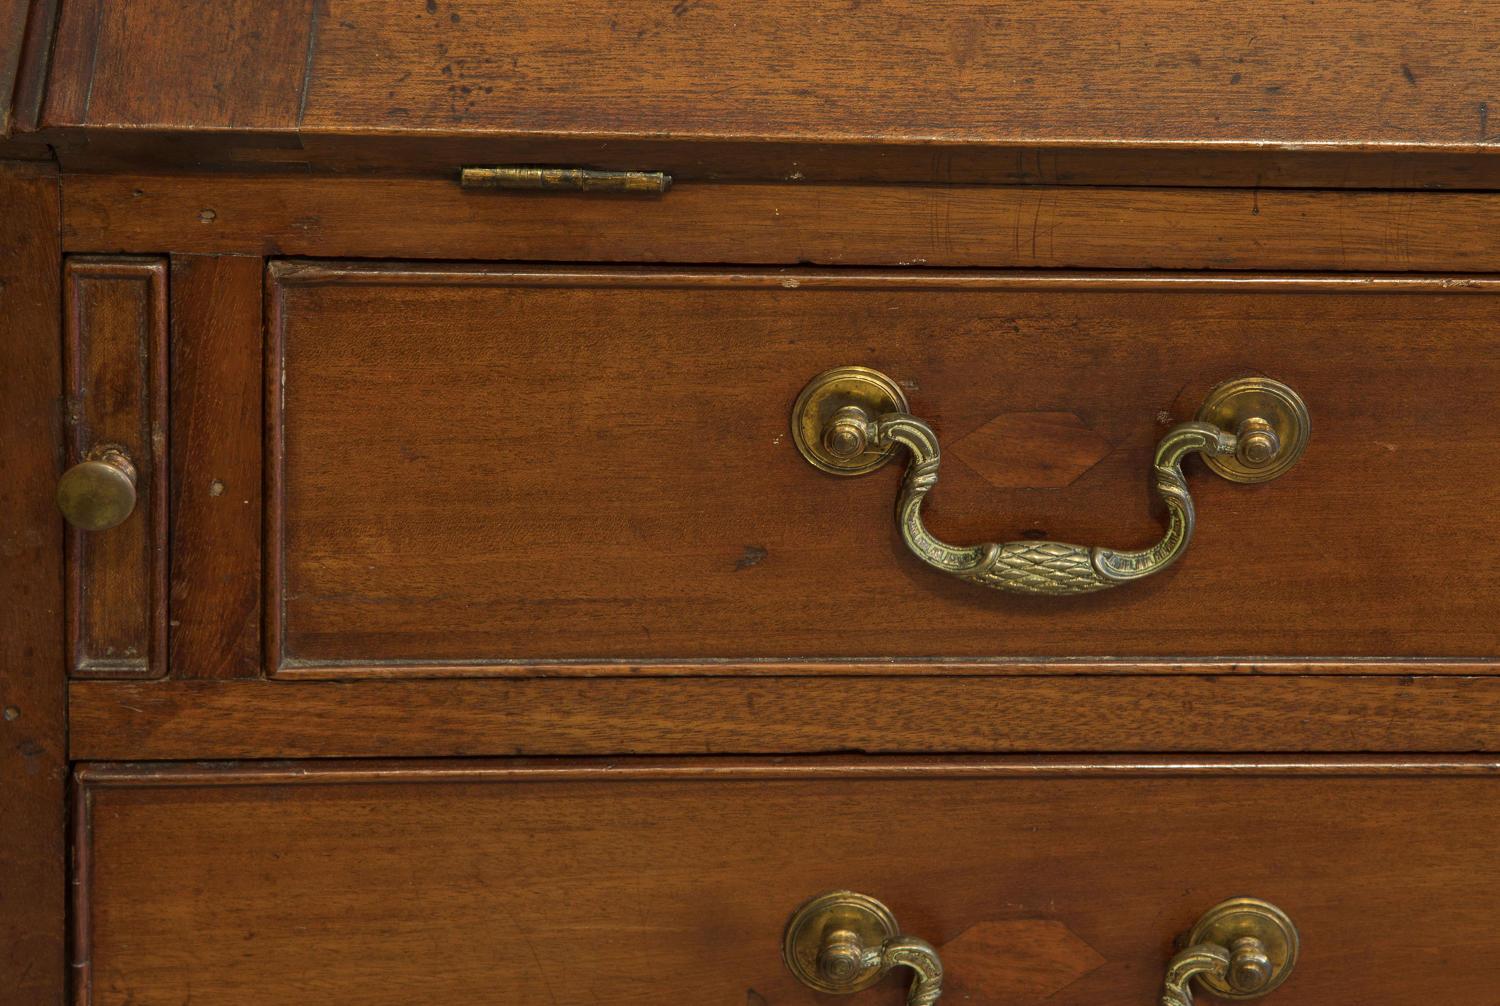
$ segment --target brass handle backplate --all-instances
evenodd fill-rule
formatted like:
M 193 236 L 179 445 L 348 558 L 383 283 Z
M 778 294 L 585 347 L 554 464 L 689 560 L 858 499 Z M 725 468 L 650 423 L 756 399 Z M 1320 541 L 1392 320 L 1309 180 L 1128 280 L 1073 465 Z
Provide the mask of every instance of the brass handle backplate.
M 1155 487 L 1169 511 L 1166 531 L 1156 545 L 1133 551 L 1031 540 L 960 547 L 943 542 L 928 530 L 921 516 L 922 503 L 937 483 L 941 456 L 936 434 L 928 424 L 909 413 L 905 395 L 889 377 L 864 367 L 841 367 L 817 376 L 801 393 L 792 411 L 792 438 L 805 459 L 823 471 L 844 475 L 866 474 L 888 463 L 899 445 L 911 454 L 897 502 L 897 523 L 909 549 L 932 567 L 977 584 L 1014 593 L 1052 595 L 1089 594 L 1165 570 L 1187 550 L 1195 527 L 1195 511 L 1181 467 L 1186 455 L 1199 453 L 1213 471 L 1235 482 L 1264 482 L 1284 474 L 1302 455 L 1311 429 L 1306 407 L 1295 391 L 1278 382 L 1255 376 L 1216 387 L 1193 420 L 1170 429 L 1158 444 L 1153 467 Z
M 869 896 L 848 891 L 834 891 L 809 900 L 794 913 L 784 932 L 783 955 L 787 967 L 802 984 L 818 992 L 845 995 L 868 989 L 898 965 L 911 969 L 914 975 L 906 1000 L 908 1006 L 931 1006 L 938 1001 L 942 990 L 942 964 L 935 949 L 925 941 L 902 935 L 893 915 L 881 902 Z
M 1233 898 L 1210 909 L 1183 939 L 1184 947 L 1168 965 L 1160 1006 L 1194 1006 L 1192 985 L 1195 980 L 1214 996 L 1227 999 L 1250 999 L 1267 995 L 1281 985 L 1293 971 L 1300 948 L 1300 937 L 1288 916 L 1272 904 L 1253 898 Z
M 57 503 L 64 517 L 74 527 L 87 531 L 100 531 L 112 528 L 124 522 L 134 510 L 137 495 L 135 467 L 125 449 L 116 444 L 99 445 L 89 451 L 84 460 L 68 469 L 60 478 L 57 489 Z

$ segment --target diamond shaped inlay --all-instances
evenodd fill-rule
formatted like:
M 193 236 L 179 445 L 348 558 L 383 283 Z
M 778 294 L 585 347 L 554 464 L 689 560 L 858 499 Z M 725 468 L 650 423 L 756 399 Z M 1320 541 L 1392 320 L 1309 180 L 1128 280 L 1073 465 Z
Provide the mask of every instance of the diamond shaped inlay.
M 1061 488 L 1070 485 L 1109 454 L 1112 446 L 1103 435 L 1091 429 L 1075 414 L 1068 412 L 1016 412 L 999 416 L 944 449 L 997 488 Z
M 1022 1006 L 1047 1000 L 1061 990 L 1106 963 L 1106 959 L 1062 923 L 1054 920 L 989 921 L 974 925 L 939 949 L 945 972 L 945 999 L 980 1006 Z

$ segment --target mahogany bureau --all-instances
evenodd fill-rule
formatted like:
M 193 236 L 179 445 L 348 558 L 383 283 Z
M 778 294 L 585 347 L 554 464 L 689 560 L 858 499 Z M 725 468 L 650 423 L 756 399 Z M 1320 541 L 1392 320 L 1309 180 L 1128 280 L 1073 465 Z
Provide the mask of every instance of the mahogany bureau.
M 0 6 L 0 558 L 0 1006 L 408 1006 L 412 1004 L 1171 1006 L 1260 998 L 1284 1006 L 1490 1006 L 1500 1002 L 1500 524 L 1500 39 L 1490 5 L 1456 0 L 1053 1 L 574 0 L 9 0 Z

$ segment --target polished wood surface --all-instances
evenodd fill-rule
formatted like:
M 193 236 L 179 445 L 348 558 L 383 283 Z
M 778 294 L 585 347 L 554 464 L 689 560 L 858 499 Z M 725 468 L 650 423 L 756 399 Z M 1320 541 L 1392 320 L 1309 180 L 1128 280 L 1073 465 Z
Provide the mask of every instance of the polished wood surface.
M 12 97 L 20 71 L 20 58 L 31 5 L 27 0 L 12 0 L 0 7 L 0 135 L 8 135 L 11 131 L 11 111 Z
M 1488 551 L 1493 469 L 1477 463 L 1492 438 L 1486 418 L 1500 352 L 1487 282 L 1262 279 L 1190 280 L 990 274 L 669 272 L 291 263 L 274 268 L 271 297 L 268 591 L 271 669 L 411 665 L 656 659 L 1092 657 L 1488 657 L 1496 654 L 1500 564 Z M 1166 574 L 1087 598 L 1019 598 L 981 590 L 930 570 L 901 546 L 890 512 L 901 465 L 858 480 L 822 476 L 799 457 L 786 433 L 788 407 L 805 381 L 834 364 L 874 365 L 907 387 L 913 410 L 937 428 L 947 458 L 929 519 L 940 536 L 959 543 L 1032 537 L 1129 547 L 1160 536 L 1147 479 L 1154 443 L 1171 423 L 1189 419 L 1214 383 L 1263 372 L 1296 387 L 1312 410 L 1313 444 L 1292 474 L 1262 487 L 1237 486 L 1192 469 L 1200 529 L 1185 558 Z M 1092 432 L 1100 448 L 1066 471 L 1031 475 L 1026 487 L 991 477 L 994 423 L 1062 411 Z
M 314 0 L 222 0 L 193 6 L 150 0 L 102 5 L 64 0 L 55 47 L 45 115 L 48 123 L 80 124 L 109 122 L 119 125 L 166 123 L 205 128 L 266 128 L 286 124 L 285 113 L 298 108 L 311 26 L 308 19 Z M 142 44 L 154 46 L 153 58 L 143 58 Z
M 57 397 L 63 387 L 58 185 L 47 168 L 0 164 L 0 311 L 5 335 L 0 340 L 0 524 L 0 611 L 6 612 L 0 638 L 0 976 L 0 1003 L 4 1006 L 59 1006 L 64 990 L 64 898 L 67 874 L 64 795 L 67 775 L 66 742 L 63 528 L 53 497 L 64 451 Z
M 1435 0 L 1417 9 L 1399 2 L 1269 0 L 1258 4 L 1063 0 L 1043 8 L 998 10 L 977 0 L 945 4 L 940 14 L 908 0 L 830 8 L 810 0 L 767 0 L 753 7 L 656 3 L 625 10 L 600 0 L 555 6 L 449 0 L 422 7 L 395 0 L 232 0 L 200 10 L 166 0 L 100 4 L 64 3 L 46 105 L 46 125 L 98 134 L 225 132 L 218 154 L 319 159 L 319 145 L 421 138 L 421 147 L 472 137 L 468 150 L 525 163 L 556 163 L 559 140 L 611 157 L 610 145 L 655 140 L 668 163 L 637 163 L 701 177 L 752 165 L 758 177 L 864 177 L 892 167 L 906 179 L 1003 180 L 1023 155 L 1107 148 L 1264 151 L 1467 153 L 1472 164 L 1494 159 L 1497 48 L 1461 0 Z
M 0 137 L 7 136 L 13 131 L 13 97 L 21 72 L 21 57 L 31 5 L 27 0 L 9 0 L 0 7 Z
M 622 200 L 590 196 L 463 191 L 454 177 L 438 179 L 215 175 L 161 176 L 128 173 L 68 175 L 63 181 L 65 242 L 76 251 L 110 248 L 147 252 L 168 248 L 184 252 L 377 258 L 853 265 L 956 267 L 1344 270 L 1379 272 L 1478 272 L 1500 269 L 1500 195 L 1475 192 L 1316 192 L 1260 189 L 678 184 L 664 199 Z
M 113 444 L 124 448 L 136 472 L 136 505 L 130 519 L 106 532 L 68 531 L 69 671 L 77 677 L 154 677 L 166 670 L 167 482 L 167 320 L 166 260 L 159 258 L 108 256 L 74 256 L 67 261 L 65 357 L 67 408 L 67 464 L 79 463 L 94 447 Z
M 824 666 L 802 676 L 757 678 L 630 678 L 390 681 L 74 682 L 69 689 L 71 757 L 81 760 L 612 754 L 820 753 L 854 750 L 879 753 L 1072 751 L 1119 752 L 1409 752 L 1500 751 L 1500 678 L 1445 676 L 1069 675 L 1054 665 L 1047 674 L 998 677 L 837 676 Z
M 1382 0 L 1060 0 L 1045 7 L 903 0 L 526 4 L 510 0 L 0 0 L 0 609 L 12 615 L 0 636 L 0 1006 L 146 1006 L 454 1002 L 812 1004 L 779 962 L 781 925 L 803 898 L 842 885 L 880 896 L 949 963 L 948 1002 L 1003 1006 L 1153 1002 L 1176 935 L 1221 897 L 1250 893 L 1282 904 L 1304 929 L 1306 957 L 1269 1003 L 1393 1006 L 1489 1003 L 1500 763 L 1500 548 L 1494 537 L 1494 389 L 1500 386 L 1500 46 L 1473 3 Z M 787 410 L 804 381 L 839 363 L 886 369 L 940 434 L 946 460 L 929 519 L 953 541 L 1042 536 L 1128 547 L 1160 533 L 1146 470 L 1154 441 L 1217 381 L 1260 371 L 1308 398 L 1313 442 L 1290 476 L 1263 487 L 1231 486 L 1189 463 L 1200 532 L 1178 569 L 1109 594 L 1063 601 L 993 595 L 926 569 L 901 546 L 890 517 L 899 465 L 858 481 L 820 476 L 789 445 Z M 160 412 L 143 518 L 171 535 L 145 578 L 75 567 L 70 607 L 62 523 L 51 501 L 70 430 Z M 509 163 L 668 171 L 674 188 L 650 199 L 462 191 L 461 165 Z M 67 680 L 79 656 L 146 638 L 148 680 Z M 82 563 L 144 547 L 128 535 L 73 543 Z M 894 977 L 859 1001 L 900 1003 Z M 137 381 L 117 351 L 145 347 Z
M 501 763 L 259 767 L 83 767 L 79 783 L 78 1006 L 188 1001 L 226 1006 L 307 1001 L 369 1005 L 492 1000 L 573 1004 L 816 1002 L 781 966 L 780 937 L 789 912 L 811 895 L 839 887 L 867 891 L 889 904 L 906 932 L 928 939 L 951 957 L 946 1000 L 984 1004 L 1154 1002 L 1175 938 L 1221 898 L 1250 892 L 1288 910 L 1306 944 L 1295 974 L 1273 1000 L 1287 1006 L 1483 1002 L 1493 985 L 1488 917 L 1500 814 L 1493 761 L 1183 763 L 1074 761 L 689 763 L 534 766 Z M 905 993 L 894 975 L 860 1001 L 896 1005 Z
M 0 6 L 0 144 L 8 157 L 16 152 L 4 140 L 14 133 L 35 129 L 39 113 L 59 0 L 5 0 Z
M 261 329 L 262 263 L 254 258 L 177 255 L 171 265 L 173 307 L 172 500 L 173 539 L 171 664 L 180 677 L 241 677 L 258 675 L 260 665 L 260 563 L 262 464 L 260 415 L 262 374 Z

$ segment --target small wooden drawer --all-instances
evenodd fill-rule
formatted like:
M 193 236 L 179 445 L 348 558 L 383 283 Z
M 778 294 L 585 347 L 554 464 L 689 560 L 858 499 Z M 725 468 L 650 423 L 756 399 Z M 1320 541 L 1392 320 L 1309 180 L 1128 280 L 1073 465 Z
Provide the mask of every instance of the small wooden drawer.
M 755 661 L 982 661 L 1005 658 L 1491 659 L 1500 651 L 1500 546 L 1489 527 L 1500 476 L 1489 462 L 1500 354 L 1493 285 L 1480 281 L 989 274 L 759 272 L 279 262 L 269 275 L 267 665 L 274 675 L 504 674 L 548 664 L 752 669 Z M 1222 382 L 1258 373 L 1284 381 L 1305 400 L 1313 432 L 1304 456 L 1286 475 L 1263 485 L 1233 485 L 1188 456 L 1185 472 L 1198 512 L 1196 538 L 1172 569 L 1113 590 L 1073 597 L 1014 597 L 937 572 L 905 548 L 891 515 L 902 463 L 863 478 L 834 478 L 804 461 L 788 430 L 794 399 L 813 376 L 838 365 L 867 365 L 888 374 L 943 442 L 942 480 L 926 507 L 930 527 L 953 543 L 1044 539 L 1138 549 L 1162 537 L 1163 515 L 1150 478 L 1156 443 Z
M 855 889 L 883 900 L 904 932 L 934 944 L 947 972 L 943 1003 L 1084 1005 L 1157 1003 L 1175 940 L 1208 908 L 1231 896 L 1256 896 L 1281 907 L 1300 931 L 1303 950 L 1288 980 L 1263 1001 L 1284 1006 L 1418 1006 L 1489 1001 L 1499 940 L 1491 924 L 1500 815 L 1494 761 L 860 760 L 576 763 L 456 762 L 143 766 L 87 764 L 77 774 L 77 964 L 80 1006 L 190 1002 L 221 1006 L 517 1002 L 585 1006 L 678 1002 L 717 1006 L 825 1002 L 796 982 L 781 961 L 783 931 L 794 908 L 829 889 Z M 906 972 L 900 969 L 849 1003 L 901 1003 Z

